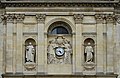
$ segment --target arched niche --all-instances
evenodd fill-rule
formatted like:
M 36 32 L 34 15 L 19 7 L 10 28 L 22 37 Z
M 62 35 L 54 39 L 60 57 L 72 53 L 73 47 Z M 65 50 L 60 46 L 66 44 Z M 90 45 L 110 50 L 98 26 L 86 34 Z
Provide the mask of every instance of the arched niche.
M 91 38 L 88 38 L 84 40 L 84 45 L 87 45 L 90 41 L 91 45 L 95 45 L 95 41 Z
M 89 63 L 94 63 L 95 61 L 95 42 L 92 38 L 88 38 L 84 40 L 84 62 Z
M 47 63 L 50 64 L 72 64 L 72 31 L 71 26 L 67 23 L 63 21 L 57 21 L 53 23 L 49 26 L 49 27 L 47 31 L 48 35 L 47 36 Z M 63 55 L 61 54 L 63 51 Z M 59 55 L 60 54 L 62 55 Z
M 29 38 L 25 40 L 25 63 L 36 63 L 36 41 L 34 40 L 35 39 Z

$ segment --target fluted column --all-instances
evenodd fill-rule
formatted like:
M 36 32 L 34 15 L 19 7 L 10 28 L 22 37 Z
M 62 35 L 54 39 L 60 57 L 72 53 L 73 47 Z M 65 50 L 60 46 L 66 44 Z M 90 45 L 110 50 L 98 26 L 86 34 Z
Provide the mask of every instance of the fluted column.
M 38 56 L 38 74 L 44 74 L 45 73 L 45 61 L 46 59 L 45 59 L 45 49 L 46 49 L 44 45 L 45 45 L 45 38 L 44 38 L 44 23 L 45 23 L 45 14 L 37 14 L 36 17 L 37 18 L 37 24 L 38 24 L 38 53 L 37 54 L 39 54 L 37 55 Z M 47 53 L 46 53 L 47 54 Z M 46 56 L 47 56 L 47 55 Z
M 16 31 L 16 38 L 17 36 L 16 41 L 17 45 L 16 43 L 17 47 L 16 52 L 16 58 L 17 56 L 16 61 L 16 72 L 18 73 L 22 73 L 23 71 L 23 65 L 25 56 L 24 58 L 23 53 L 24 53 L 23 50 L 23 45 L 24 47 L 23 42 L 23 29 L 22 31 L 23 27 L 23 21 L 25 16 L 23 15 L 25 14 L 18 14 L 20 15 L 16 15 L 17 26 Z
M 114 19 L 113 15 L 106 15 L 107 27 L 107 73 L 113 73 L 114 71 L 114 67 L 113 69 L 114 65 L 114 58 L 113 60 L 114 56 Z
M 6 71 L 7 73 L 11 73 L 13 70 L 13 25 L 14 15 L 13 14 L 10 14 L 6 15 L 7 20 L 6 18 L 7 22 L 7 26 L 6 31 L 7 29 L 6 34 Z
M 75 51 L 77 51 L 73 53 L 73 58 L 75 58 L 75 73 L 77 74 L 81 74 L 82 72 L 82 55 L 83 57 L 82 53 L 83 55 L 82 50 L 82 27 L 83 15 L 81 14 L 75 14 L 74 17 L 76 28 L 76 41 L 75 39 L 76 43 L 75 42 L 76 46 L 75 44 L 76 48 Z
M 104 48 L 103 43 L 103 30 L 104 32 L 103 28 L 104 24 L 103 25 L 104 21 L 104 15 L 100 14 L 96 14 L 95 16 L 96 20 L 96 24 L 97 36 L 97 43 L 95 44 L 97 44 L 96 48 L 97 46 L 96 58 L 97 56 L 96 60 L 97 64 L 96 62 L 97 66 L 97 70 L 96 68 L 97 72 L 98 73 L 102 73 L 103 75 L 104 69 L 104 60 L 105 62 L 103 54 L 104 54 L 103 50 L 104 52 L 103 46 Z

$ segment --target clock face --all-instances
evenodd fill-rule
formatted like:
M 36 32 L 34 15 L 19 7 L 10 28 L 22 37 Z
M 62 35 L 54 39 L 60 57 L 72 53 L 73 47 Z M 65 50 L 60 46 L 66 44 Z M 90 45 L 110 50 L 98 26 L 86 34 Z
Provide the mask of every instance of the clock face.
M 64 54 L 64 49 L 60 47 L 56 48 L 56 51 L 55 52 L 57 56 L 63 56 Z

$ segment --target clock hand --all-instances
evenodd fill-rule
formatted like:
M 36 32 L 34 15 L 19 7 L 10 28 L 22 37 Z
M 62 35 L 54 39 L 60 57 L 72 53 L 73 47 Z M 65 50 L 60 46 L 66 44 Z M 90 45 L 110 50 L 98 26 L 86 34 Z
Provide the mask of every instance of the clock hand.
M 63 53 L 61 51 L 58 52 Z

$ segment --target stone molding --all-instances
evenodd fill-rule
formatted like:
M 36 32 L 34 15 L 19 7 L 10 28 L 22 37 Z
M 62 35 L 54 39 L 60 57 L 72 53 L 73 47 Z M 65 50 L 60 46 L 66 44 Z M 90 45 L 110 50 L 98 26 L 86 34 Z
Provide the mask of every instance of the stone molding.
M 36 14 L 36 16 L 38 23 L 44 23 L 45 21 L 45 19 L 46 15 L 44 14 Z
M 94 3 L 104 3 L 102 2 L 107 3 L 109 2 L 110 3 L 115 3 L 120 1 L 118 0 L 66 0 L 68 1 L 64 0 L 50 0 L 55 3 L 58 2 L 73 2 L 74 3 L 75 2 L 84 3 L 82 2 L 87 3 L 89 2 Z M 48 0 L 33 0 L 35 1 L 31 0 L 18 0 L 20 1 L 16 0 L 1 0 L 1 2 L 6 2 L 4 3 L 9 2 L 17 2 L 15 3 L 20 2 L 26 2 L 26 3 L 39 2 L 40 3 L 41 2 L 46 3 L 47 2 L 52 3 Z
M 74 19 L 76 24 L 78 24 L 82 23 L 84 15 L 82 14 L 74 14 Z
M 102 14 L 96 14 L 95 17 L 97 23 L 103 23 L 104 21 L 104 15 Z

